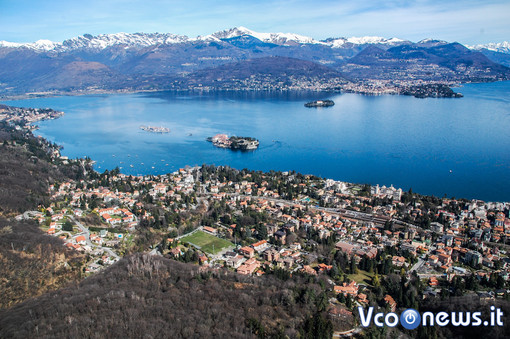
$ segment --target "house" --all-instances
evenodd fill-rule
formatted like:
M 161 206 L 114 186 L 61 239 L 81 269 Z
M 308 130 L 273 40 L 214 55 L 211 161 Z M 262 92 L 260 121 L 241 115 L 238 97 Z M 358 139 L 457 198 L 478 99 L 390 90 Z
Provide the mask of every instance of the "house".
M 208 263 L 208 259 L 206 255 L 204 254 L 200 254 L 198 257 L 200 265 L 201 264 L 206 264 Z
M 81 235 L 77 237 L 76 236 L 76 240 L 75 238 L 77 244 L 85 245 L 86 244 L 86 240 L 85 236 Z
M 395 312 L 397 304 L 396 303 L 394 299 L 390 295 L 386 295 L 384 298 L 384 300 L 389 307 L 391 311 L 391 312 Z
M 320 264 L 319 263 L 317 267 L 319 271 L 320 272 L 328 272 L 332 269 L 332 265 L 328 265 L 321 263 Z
M 394 266 L 401 267 L 405 265 L 406 261 L 406 259 L 404 257 L 400 256 L 393 256 L 392 258 L 392 262 Z
M 280 258 L 280 253 L 274 249 L 269 249 L 265 251 L 264 250 L 263 255 L 264 259 L 269 262 L 276 261 Z
M 213 235 L 217 235 L 218 232 L 217 229 L 207 226 L 204 226 L 203 229 L 205 231 L 212 234 Z
M 341 241 L 337 243 L 336 243 L 335 247 L 339 250 L 345 253 L 350 256 L 353 251 L 355 247 L 354 245 Z
M 360 293 L 359 293 L 357 297 L 358 302 L 365 304 L 368 304 L 368 300 L 366 294 Z
M 441 254 L 438 255 L 438 262 L 439 260 L 442 264 L 446 265 L 450 264 L 451 260 L 451 257 L 449 255 L 441 253 Z
M 334 292 L 338 294 L 342 293 L 345 296 L 349 295 L 355 297 L 358 293 L 358 286 L 356 282 L 352 280 L 352 282 L 348 284 L 345 282 L 340 286 L 334 286 Z
M 317 273 L 313 268 L 308 265 L 304 265 L 302 269 L 301 268 L 301 272 L 312 275 L 317 275 Z
M 274 235 L 275 239 L 279 241 L 283 244 L 285 244 L 286 238 L 286 233 L 284 231 L 280 230 L 279 230 L 274 233 Z
M 180 247 L 178 247 L 171 249 L 170 252 L 171 255 L 176 258 L 180 257 L 182 255 L 182 251 L 181 251 Z
M 251 258 L 249 259 L 237 269 L 237 272 L 244 275 L 250 275 L 254 273 L 256 269 L 258 269 L 260 265 L 260 264 L 255 258 Z
M 267 241 L 266 240 L 262 240 L 253 244 L 252 245 L 253 249 L 258 252 L 261 252 L 265 250 L 268 246 L 269 245 Z
M 482 263 L 482 261 L 483 255 L 476 251 L 470 250 L 465 255 L 465 262 L 468 264 L 475 266 Z
M 241 265 L 245 260 L 243 256 L 239 255 L 235 255 L 235 256 L 228 257 L 226 260 L 226 265 L 230 267 L 232 267 L 236 269 L 240 267 Z
M 239 249 L 239 253 L 243 255 L 248 258 L 252 258 L 254 256 L 255 252 L 256 251 L 252 248 L 247 246 L 245 246 Z
M 428 261 L 431 265 L 436 265 L 438 263 L 438 259 L 440 259 L 435 255 L 430 255 Z
M 432 222 L 430 225 L 431 232 L 432 231 L 438 233 L 442 233 L 444 228 L 445 227 L 441 224 L 437 222 Z

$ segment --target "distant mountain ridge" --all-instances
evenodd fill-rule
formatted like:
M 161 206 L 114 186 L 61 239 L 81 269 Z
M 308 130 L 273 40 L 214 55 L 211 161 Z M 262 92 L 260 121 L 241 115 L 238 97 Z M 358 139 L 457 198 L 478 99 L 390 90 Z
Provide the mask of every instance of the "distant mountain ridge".
M 465 46 L 467 47 L 474 50 L 479 50 L 486 49 L 495 52 L 510 54 L 510 42 L 506 41 L 499 43 L 495 43 L 481 44 L 470 46 Z
M 79 49 L 103 49 L 118 45 L 128 48 L 142 48 L 151 46 L 175 44 L 202 41 L 216 42 L 241 36 L 251 36 L 263 42 L 279 45 L 298 44 L 312 44 L 328 46 L 334 48 L 339 48 L 351 45 L 367 45 L 378 44 L 392 46 L 407 44 L 414 44 L 413 42 L 395 37 L 389 39 L 377 36 L 351 37 L 329 38 L 321 40 L 293 33 L 264 33 L 256 32 L 245 27 L 241 26 L 213 33 L 209 35 L 192 38 L 185 35 L 180 35 L 169 33 L 124 33 L 102 34 L 95 36 L 88 34 L 68 39 L 61 42 L 56 42 L 44 39 L 33 42 L 23 43 L 0 41 L 0 48 L 20 48 L 33 50 L 37 52 L 45 52 L 52 51 L 61 52 Z M 505 42 L 473 45 L 466 45 L 468 49 L 477 50 L 486 49 L 492 51 L 510 54 L 510 42 Z M 449 42 L 427 38 L 416 43 L 418 44 L 445 44 Z
M 13 95 L 34 92 L 57 93 L 154 90 L 173 88 L 190 89 L 203 88 L 201 81 L 216 73 L 229 74 L 229 66 L 243 77 L 230 80 L 223 75 L 220 81 L 208 81 L 208 89 L 214 89 L 219 83 L 223 88 L 236 89 L 239 81 L 243 82 L 242 89 L 259 89 L 263 88 L 282 89 L 338 89 L 338 85 L 349 80 L 354 83 L 377 81 L 384 81 L 383 86 L 390 88 L 397 86 L 414 85 L 416 81 L 450 83 L 460 82 L 505 80 L 510 78 L 510 70 L 506 66 L 510 55 L 483 49 L 467 48 L 457 43 L 431 39 L 425 39 L 416 43 L 398 38 L 388 39 L 374 36 L 343 38 L 331 38 L 322 40 L 291 33 L 259 33 L 244 27 L 237 27 L 195 38 L 168 33 L 127 33 L 105 34 L 94 36 L 87 34 L 60 42 L 44 40 L 25 44 L 0 41 L 0 95 Z M 257 58 L 275 58 L 275 67 L 263 68 L 257 68 L 256 81 L 246 82 L 246 72 L 238 72 L 242 64 L 249 66 L 267 64 L 262 59 L 254 63 Z M 307 69 L 296 77 L 290 70 Z M 276 72 L 280 77 L 276 83 L 270 76 Z M 317 86 L 324 79 L 328 86 Z M 358 91 L 356 85 L 350 85 L 351 90 Z M 323 67 L 310 67 L 310 62 Z M 331 73 L 338 77 L 332 81 Z M 362 92 L 371 92 L 366 87 Z
M 214 42 L 241 36 L 251 36 L 256 38 L 263 42 L 279 45 L 294 44 L 313 44 L 329 46 L 334 48 L 342 46 L 346 44 L 358 45 L 371 44 L 386 44 L 393 45 L 412 42 L 396 38 L 386 39 L 386 38 L 374 36 L 342 38 L 329 38 L 325 40 L 317 40 L 313 38 L 292 33 L 262 33 L 256 32 L 241 26 L 217 32 L 210 35 L 191 38 L 185 35 L 178 35 L 170 33 L 125 33 L 103 34 L 93 36 L 89 34 L 65 40 L 62 42 L 55 42 L 48 40 L 39 40 L 35 42 L 27 43 L 17 43 L 5 41 L 0 41 L 0 47 L 9 48 L 21 48 L 30 49 L 39 52 L 45 52 L 52 51 L 61 52 L 84 48 L 93 49 L 103 49 L 117 45 L 121 45 L 128 48 L 141 48 L 150 46 L 163 45 L 204 41 Z

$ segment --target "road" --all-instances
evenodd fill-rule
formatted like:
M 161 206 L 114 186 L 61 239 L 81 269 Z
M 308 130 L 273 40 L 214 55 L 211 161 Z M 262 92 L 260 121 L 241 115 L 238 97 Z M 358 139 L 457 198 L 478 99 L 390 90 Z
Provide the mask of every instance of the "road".
M 414 265 L 413 266 L 410 271 L 411 272 L 419 270 L 425 263 L 424 259 L 418 258 L 418 262 Z
M 83 235 L 85 236 L 87 245 L 91 247 L 92 248 L 99 248 L 103 250 L 109 254 L 109 255 L 114 257 L 117 260 L 121 259 L 120 258 L 115 252 L 110 249 L 111 248 L 96 245 L 91 242 L 90 237 L 90 233 L 89 229 L 78 221 L 72 216 L 70 216 L 70 218 L 80 229 Z

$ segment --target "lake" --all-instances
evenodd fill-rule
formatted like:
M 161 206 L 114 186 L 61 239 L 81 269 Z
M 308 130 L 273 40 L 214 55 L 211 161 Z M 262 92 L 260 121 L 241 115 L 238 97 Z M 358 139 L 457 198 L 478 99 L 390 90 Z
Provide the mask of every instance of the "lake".
M 392 185 L 424 194 L 443 195 L 492 201 L 510 201 L 510 81 L 494 83 L 466 85 L 457 89 L 466 97 L 459 99 L 421 99 L 403 96 L 367 96 L 355 94 L 309 93 L 234 93 L 224 92 L 202 93 L 160 93 L 50 97 L 3 102 L 8 105 L 28 107 L 48 107 L 66 112 L 65 116 L 56 120 L 39 122 L 40 129 L 35 133 L 64 146 L 62 154 L 73 158 L 87 156 L 97 161 L 95 168 L 99 171 L 120 167 L 123 174 L 166 174 L 187 165 L 213 164 L 258 170 L 291 170 L 349 182 Z M 261 141 L 257 151 L 243 152 L 216 148 L 205 139 L 218 133 L 255 137 Z M 303 103 L 317 99 L 333 99 L 336 105 L 328 108 L 306 108 Z M 165 126 L 172 131 L 167 134 L 157 134 L 140 130 L 139 125 Z

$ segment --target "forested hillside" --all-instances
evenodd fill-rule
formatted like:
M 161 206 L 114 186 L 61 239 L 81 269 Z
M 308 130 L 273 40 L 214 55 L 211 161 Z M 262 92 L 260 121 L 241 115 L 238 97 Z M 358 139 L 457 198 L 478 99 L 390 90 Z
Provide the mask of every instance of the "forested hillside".
M 142 338 L 168 337 L 201 338 L 209 337 L 232 338 L 247 338 L 267 335 L 279 337 L 311 334 L 315 337 L 325 334 L 331 335 L 331 323 L 316 312 L 325 308 L 327 300 L 315 278 L 309 281 L 304 278 L 281 280 L 273 276 L 253 277 L 243 276 L 221 270 L 203 270 L 197 266 L 146 254 L 139 254 L 125 258 L 102 272 L 88 278 L 79 284 L 27 301 L 8 310 L 0 311 L 0 337 L 11 337 L 20 338 L 37 337 Z
M 0 308 L 9 307 L 28 298 L 37 296 L 47 291 L 54 290 L 80 278 L 83 255 L 67 250 L 60 239 L 45 235 L 34 221 L 16 221 L 11 217 L 24 211 L 37 208 L 39 204 L 46 202 L 49 198 L 48 188 L 50 183 L 65 178 L 78 178 L 83 176 L 83 168 L 76 164 L 64 164 L 52 161 L 50 155 L 55 146 L 42 139 L 36 138 L 29 132 L 19 130 L 0 121 Z

